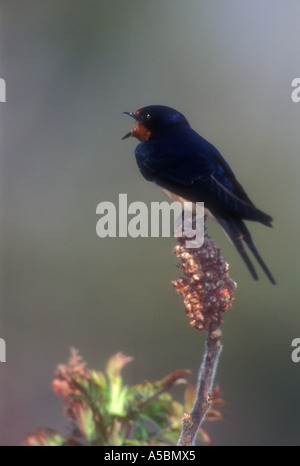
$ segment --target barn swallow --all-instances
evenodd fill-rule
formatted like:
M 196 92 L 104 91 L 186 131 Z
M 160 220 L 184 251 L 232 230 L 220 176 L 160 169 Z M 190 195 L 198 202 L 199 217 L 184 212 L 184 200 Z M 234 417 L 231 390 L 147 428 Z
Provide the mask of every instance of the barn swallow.
M 249 198 L 242 186 L 237 180 L 231 168 L 217 149 L 192 129 L 184 116 L 173 108 L 159 105 L 152 105 L 140 109 L 135 112 L 124 112 L 135 120 L 135 127 L 123 139 L 133 136 L 140 142 L 136 148 L 135 153 L 137 164 L 144 178 L 155 183 L 173 200 L 184 200 L 192 202 L 203 202 L 206 209 L 210 214 L 220 225 L 231 240 L 245 263 L 254 279 L 258 281 L 258 275 L 244 247 L 244 242 L 253 254 L 272 284 L 276 284 L 275 280 L 256 248 L 249 231 L 243 220 L 257 221 L 271 228 L 272 217 L 258 209 Z

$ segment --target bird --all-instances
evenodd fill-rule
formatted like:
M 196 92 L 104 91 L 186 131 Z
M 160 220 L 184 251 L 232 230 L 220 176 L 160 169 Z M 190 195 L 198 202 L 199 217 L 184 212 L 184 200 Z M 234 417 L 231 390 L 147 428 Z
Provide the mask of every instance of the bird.
M 203 201 L 206 210 L 216 220 L 232 242 L 248 269 L 254 280 L 259 278 L 255 268 L 245 248 L 247 246 L 259 264 L 271 283 L 275 285 L 276 281 L 258 251 L 244 221 L 255 221 L 272 228 L 272 217 L 259 209 L 254 205 L 237 179 L 229 165 L 218 150 L 193 129 L 183 114 L 173 108 L 162 105 L 149 105 L 132 112 L 123 112 L 135 120 L 135 127 L 121 139 L 135 137 L 139 142 L 135 150 L 135 155 L 138 167 L 145 180 L 156 183 L 171 200 L 183 200 L 195 203 Z

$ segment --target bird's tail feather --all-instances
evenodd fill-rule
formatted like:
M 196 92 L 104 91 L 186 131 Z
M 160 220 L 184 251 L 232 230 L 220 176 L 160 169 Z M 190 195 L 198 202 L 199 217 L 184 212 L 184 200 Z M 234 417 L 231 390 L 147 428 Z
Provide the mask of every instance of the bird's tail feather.
M 252 276 L 254 280 L 258 280 L 258 276 L 256 271 L 245 250 L 243 240 L 247 245 L 253 254 L 259 264 L 272 284 L 276 285 L 276 282 L 270 271 L 263 260 L 256 248 L 253 241 L 249 231 L 243 221 L 239 219 L 235 219 L 231 218 L 226 220 L 221 217 L 215 216 L 216 219 L 228 236 L 233 243 L 241 257 L 245 263 Z
M 249 248 L 252 252 L 257 261 L 258 262 L 268 278 L 273 285 L 277 284 L 269 269 L 263 260 L 258 251 L 253 241 L 249 231 L 246 226 L 242 220 L 241 219 L 238 223 L 243 235 L 243 238 Z

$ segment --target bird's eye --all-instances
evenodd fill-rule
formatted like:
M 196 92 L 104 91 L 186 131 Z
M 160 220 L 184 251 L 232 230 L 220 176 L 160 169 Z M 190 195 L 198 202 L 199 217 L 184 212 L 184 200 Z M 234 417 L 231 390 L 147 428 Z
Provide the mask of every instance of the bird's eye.
M 144 116 L 144 120 L 150 120 L 151 119 L 151 115 L 148 113 Z

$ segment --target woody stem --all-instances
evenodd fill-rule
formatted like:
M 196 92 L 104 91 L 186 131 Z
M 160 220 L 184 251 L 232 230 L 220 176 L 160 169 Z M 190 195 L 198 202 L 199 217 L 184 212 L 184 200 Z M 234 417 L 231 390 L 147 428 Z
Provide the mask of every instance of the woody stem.
M 218 324 L 213 324 L 208 330 L 208 337 L 206 343 L 206 348 L 199 374 L 199 378 L 196 399 L 190 414 L 185 414 L 182 423 L 182 431 L 179 439 L 178 446 L 190 446 L 194 445 L 198 431 L 205 418 L 207 412 L 212 406 L 211 392 L 215 374 L 222 347 L 220 340 L 222 334 Z

